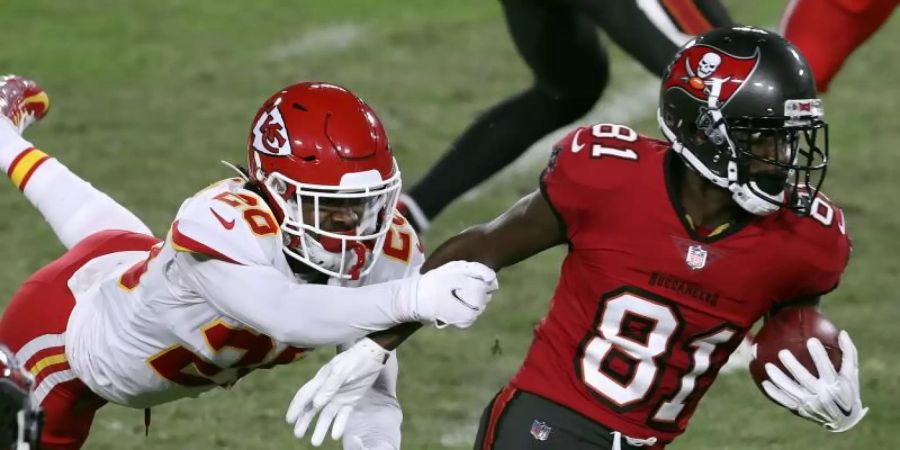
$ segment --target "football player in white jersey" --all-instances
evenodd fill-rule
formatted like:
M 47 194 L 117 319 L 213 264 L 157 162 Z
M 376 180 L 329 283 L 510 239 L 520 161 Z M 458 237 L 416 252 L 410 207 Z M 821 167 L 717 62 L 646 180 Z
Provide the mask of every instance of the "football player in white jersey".
M 35 396 L 46 416 L 41 442 L 44 449 L 79 449 L 87 437 L 95 411 L 107 401 L 139 409 L 198 394 L 217 386 L 230 386 L 249 371 L 294 361 L 310 348 L 342 344 L 368 363 L 382 366 L 375 387 L 364 394 L 356 414 L 341 416 L 346 448 L 399 448 L 401 413 L 395 397 L 397 358 L 364 336 L 404 322 L 467 327 L 478 317 L 497 288 L 495 272 L 479 264 L 459 261 L 419 276 L 424 253 L 413 230 L 395 209 L 401 178 L 382 125 L 372 109 L 349 90 L 326 83 L 301 83 L 284 88 L 268 99 L 254 118 L 248 141 L 248 171 L 207 187 L 183 203 L 163 240 L 158 240 L 137 217 L 21 137 L 21 132 L 49 110 L 49 98 L 34 82 L 13 76 L 0 79 L 0 167 L 47 220 L 67 249 L 67 253 L 31 276 L 14 296 L 0 321 L 0 336 L 35 379 Z

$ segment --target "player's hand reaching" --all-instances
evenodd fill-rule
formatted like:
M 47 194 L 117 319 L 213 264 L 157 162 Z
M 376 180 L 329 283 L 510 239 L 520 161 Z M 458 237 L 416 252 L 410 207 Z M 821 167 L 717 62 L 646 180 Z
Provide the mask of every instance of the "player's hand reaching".
M 319 370 L 313 379 L 303 385 L 293 398 L 286 413 L 286 422 L 294 425 L 294 435 L 300 439 L 304 436 L 313 418 L 321 411 L 311 439 L 312 445 L 317 446 L 321 445 L 329 428 L 333 422 L 331 435 L 333 439 L 340 439 L 344 432 L 351 414 L 356 404 L 370 388 L 376 380 L 390 353 L 369 338 L 364 338 L 343 352 L 338 354 Z
M 499 286 L 495 272 L 483 264 L 463 261 L 453 261 L 419 276 L 416 288 L 416 309 L 421 321 L 434 323 L 439 329 L 450 325 L 459 328 L 466 328 L 472 325 L 485 308 Z
M 340 353 L 319 370 L 314 378 L 301 387 L 294 397 L 286 414 L 286 421 L 294 426 L 295 437 L 302 438 L 315 416 L 320 415 L 310 442 L 315 446 L 321 445 L 329 428 L 333 439 L 341 439 L 355 406 L 376 380 L 390 353 L 370 339 L 364 338 L 344 352 Z M 422 275 L 409 278 L 410 288 L 415 296 L 415 309 L 417 318 L 423 322 L 433 323 L 440 328 L 450 325 L 460 328 L 469 327 L 484 310 L 498 286 L 495 272 L 483 264 L 463 261 L 453 261 Z
M 858 373 L 857 351 L 848 334 L 843 330 L 839 337 L 839 344 L 842 354 L 840 371 L 836 370 L 819 338 L 812 338 L 807 341 L 807 347 L 816 370 L 818 377 L 805 368 L 789 350 L 781 350 L 778 355 L 781 362 L 790 374 L 785 373 L 774 364 L 768 362 L 765 367 L 769 380 L 763 382 L 762 386 L 769 397 L 788 409 L 805 418 L 821 424 L 829 431 L 842 432 L 850 429 L 864 417 L 869 409 L 863 407 L 861 400 Z

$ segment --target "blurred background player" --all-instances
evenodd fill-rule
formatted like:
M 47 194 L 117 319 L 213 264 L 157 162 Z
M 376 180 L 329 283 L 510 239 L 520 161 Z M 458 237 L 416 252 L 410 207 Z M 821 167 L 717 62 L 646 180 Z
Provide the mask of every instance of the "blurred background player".
M 370 407 L 346 418 L 349 444 L 399 448 L 402 414 L 396 398 L 397 357 L 364 337 L 369 333 L 401 323 L 420 321 L 466 328 L 479 316 L 497 285 L 493 271 L 479 264 L 459 262 L 420 277 L 417 271 L 424 258 L 418 239 L 394 207 L 400 188 L 400 174 L 381 122 L 370 107 L 349 90 L 327 83 L 296 83 L 273 94 L 255 114 L 247 143 L 248 170 L 236 177 L 216 182 L 183 202 L 163 241 L 155 238 L 140 219 L 19 135 L 28 125 L 47 114 L 50 99 L 34 81 L 10 75 L 0 79 L 0 168 L 41 214 L 69 251 L 31 275 L 13 296 L 0 321 L 0 338 L 36 378 L 35 399 L 46 415 L 41 441 L 43 449 L 78 449 L 87 439 L 96 411 L 108 402 L 146 410 L 145 423 L 149 427 L 149 407 L 232 385 L 251 371 L 297 361 L 310 348 L 340 345 L 377 369 L 371 381 L 377 388 L 366 391 Z
M 800 49 L 808 61 L 816 81 L 817 89 L 820 93 L 826 92 L 832 79 L 852 52 L 861 45 L 885 23 L 899 2 L 895 0 L 791 0 L 784 13 L 779 28 L 781 34 Z
M 693 36 L 733 22 L 719 0 L 501 0 L 508 30 L 519 53 L 535 78 L 532 86 L 492 107 L 469 126 L 427 174 L 402 196 L 400 208 L 418 231 L 425 231 L 432 220 L 454 200 L 511 163 L 542 137 L 586 114 L 601 97 L 609 79 L 609 57 L 597 34 L 597 26 L 613 41 L 653 74 L 660 76 L 679 47 Z
M 39 450 L 39 441 L 42 416 L 40 409 L 33 400 L 33 392 L 34 380 L 5 345 L 0 344 L 0 450 Z

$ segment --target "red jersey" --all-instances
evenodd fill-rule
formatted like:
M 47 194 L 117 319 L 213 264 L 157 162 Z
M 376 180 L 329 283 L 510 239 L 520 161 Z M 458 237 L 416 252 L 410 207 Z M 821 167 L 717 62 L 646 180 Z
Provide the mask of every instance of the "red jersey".
M 699 401 L 747 330 L 777 303 L 827 292 L 835 288 L 848 260 L 850 249 L 843 212 L 821 195 L 813 203 L 811 215 L 804 217 L 786 209 L 765 217 L 746 216 L 723 231 L 704 237 L 695 232 L 682 209 L 671 168 L 682 163 L 666 142 L 644 137 L 624 126 L 603 124 L 577 129 L 557 144 L 549 165 L 542 176 L 542 192 L 562 220 L 570 246 L 548 313 L 536 328 L 528 356 L 511 383 L 517 388 L 559 403 L 611 429 L 636 438 L 658 437 L 663 446 L 683 432 Z

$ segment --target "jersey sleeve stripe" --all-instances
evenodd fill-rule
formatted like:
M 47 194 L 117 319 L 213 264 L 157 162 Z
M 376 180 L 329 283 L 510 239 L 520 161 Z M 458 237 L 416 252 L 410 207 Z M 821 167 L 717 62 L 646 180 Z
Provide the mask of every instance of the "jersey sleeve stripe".
M 211 248 L 201 243 L 194 240 L 180 232 L 178 228 L 178 221 L 175 221 L 171 228 L 171 242 L 174 249 L 179 252 L 198 253 L 231 263 L 239 264 L 238 262 Z
M 19 154 L 12 163 L 9 168 L 7 173 L 14 186 L 21 191 L 24 191 L 25 186 L 32 175 L 40 165 L 51 157 L 42 151 L 35 148 L 31 148 Z
M 29 155 L 33 154 L 36 149 L 33 147 L 28 147 L 19 153 L 12 161 L 7 169 L 7 175 L 12 177 L 12 175 L 23 160 Z

